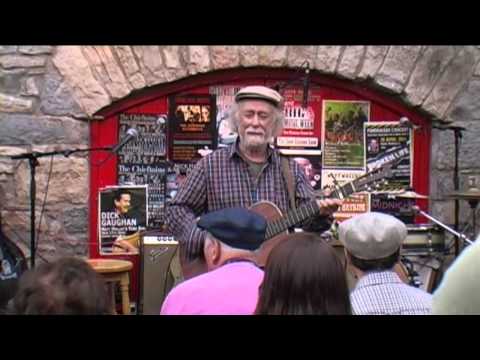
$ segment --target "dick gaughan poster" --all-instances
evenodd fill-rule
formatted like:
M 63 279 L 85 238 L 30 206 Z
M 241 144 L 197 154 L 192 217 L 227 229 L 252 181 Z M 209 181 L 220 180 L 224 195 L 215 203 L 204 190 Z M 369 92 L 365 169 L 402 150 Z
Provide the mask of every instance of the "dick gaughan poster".
M 99 240 L 100 254 L 104 255 L 122 253 L 129 253 L 138 254 L 139 246 L 140 232 L 147 229 L 147 225 L 148 214 L 147 185 L 141 186 L 113 186 L 100 189 L 99 194 Z

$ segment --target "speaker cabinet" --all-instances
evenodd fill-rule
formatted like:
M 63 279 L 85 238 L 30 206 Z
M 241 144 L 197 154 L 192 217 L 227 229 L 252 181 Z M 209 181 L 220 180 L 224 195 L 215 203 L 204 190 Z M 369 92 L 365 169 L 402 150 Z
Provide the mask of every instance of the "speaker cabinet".
M 141 255 L 140 300 L 139 313 L 147 315 L 159 315 L 162 304 L 166 296 L 173 286 L 180 282 L 182 276 L 177 252 L 178 248 L 178 243 L 172 235 L 161 233 L 156 235 L 146 234 L 141 238 L 141 246 L 140 257 Z

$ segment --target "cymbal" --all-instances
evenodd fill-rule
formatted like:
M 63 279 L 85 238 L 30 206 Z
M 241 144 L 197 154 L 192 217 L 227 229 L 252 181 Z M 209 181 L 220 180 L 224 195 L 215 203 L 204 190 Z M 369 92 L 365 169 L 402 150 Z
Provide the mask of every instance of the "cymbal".
M 397 194 L 395 194 L 395 197 L 401 198 L 414 199 L 428 199 L 428 196 L 422 195 L 417 193 L 413 191 L 405 191 Z
M 480 199 L 480 191 L 466 191 L 462 192 L 458 191 L 455 191 L 447 195 L 449 197 L 455 199 L 474 200 Z

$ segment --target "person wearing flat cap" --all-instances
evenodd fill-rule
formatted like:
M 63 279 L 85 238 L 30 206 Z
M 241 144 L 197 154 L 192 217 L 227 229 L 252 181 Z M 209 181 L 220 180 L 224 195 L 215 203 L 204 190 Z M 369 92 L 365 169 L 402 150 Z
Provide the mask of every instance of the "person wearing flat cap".
M 344 246 L 345 253 L 348 264 L 359 280 L 351 294 L 352 312 L 357 315 L 425 315 L 431 313 L 432 295 L 422 290 L 409 285 L 403 282 L 394 270 L 394 266 L 398 263 L 402 244 L 407 235 L 407 229 L 404 223 L 390 215 L 376 212 L 369 212 L 352 218 L 341 223 L 338 229 L 339 240 Z
M 206 265 L 202 258 L 202 252 L 206 232 L 197 226 L 195 219 L 206 213 L 232 207 L 248 207 L 260 201 L 268 201 L 273 203 L 284 213 L 314 199 L 314 192 L 299 165 L 294 161 L 281 156 L 279 152 L 272 147 L 273 140 L 282 130 L 284 120 L 282 96 L 276 91 L 264 86 L 247 86 L 237 92 L 228 119 L 232 131 L 238 133 L 237 141 L 233 144 L 216 150 L 199 160 L 174 198 L 167 206 L 166 217 L 167 228 L 178 239 L 180 246 L 180 257 L 185 279 L 196 275 L 206 270 Z M 316 216 L 298 225 L 307 231 L 321 232 L 330 229 L 333 214 L 342 202 L 336 199 L 316 200 L 319 208 Z
M 250 315 L 254 312 L 258 298 L 259 288 L 265 273 L 255 265 L 256 251 L 264 241 L 267 224 L 265 218 L 245 208 L 229 208 L 206 214 L 199 219 L 197 225 L 207 233 L 203 250 L 208 272 L 189 279 L 174 287 L 167 296 L 162 306 L 160 315 Z

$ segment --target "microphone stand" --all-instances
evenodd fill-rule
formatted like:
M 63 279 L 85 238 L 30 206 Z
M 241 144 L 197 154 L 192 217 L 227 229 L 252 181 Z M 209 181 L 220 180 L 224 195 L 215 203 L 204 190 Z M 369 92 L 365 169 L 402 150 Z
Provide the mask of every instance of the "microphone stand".
M 469 243 L 469 244 L 473 244 L 473 241 L 472 241 L 467 237 L 465 235 L 454 230 L 449 227 L 420 209 L 417 207 L 412 207 L 414 211 L 419 213 L 435 223 L 451 233 L 456 236 L 456 238 L 457 242 L 459 238 Z
M 458 126 L 440 126 L 434 124 L 432 127 L 441 131 L 450 130 L 454 131 L 454 176 L 453 174 L 454 191 L 459 191 L 459 150 L 460 140 L 462 137 L 462 131 L 466 130 L 465 128 Z M 454 214 L 454 226 L 455 230 L 459 230 L 459 199 L 455 199 Z M 455 256 L 458 256 L 459 252 L 459 242 L 457 237 L 454 244 L 455 252 Z
M 31 268 L 35 268 L 35 255 L 36 251 L 35 240 L 35 211 L 36 189 L 36 179 L 35 181 L 36 167 L 39 165 L 38 158 L 55 155 L 63 155 L 67 157 L 76 152 L 103 151 L 111 151 L 114 147 L 101 147 L 97 148 L 75 149 L 70 149 L 58 151 L 46 152 L 31 152 L 9 157 L 14 160 L 28 159 L 30 167 L 30 226 L 31 230 L 30 233 L 31 237 L 30 242 L 30 256 Z

